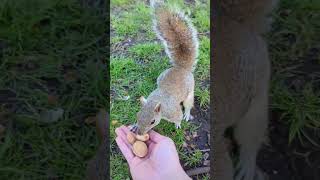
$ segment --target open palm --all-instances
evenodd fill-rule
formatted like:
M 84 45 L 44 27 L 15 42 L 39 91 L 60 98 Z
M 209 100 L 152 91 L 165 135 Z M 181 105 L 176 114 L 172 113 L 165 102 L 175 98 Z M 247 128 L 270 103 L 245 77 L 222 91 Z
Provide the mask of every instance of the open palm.
M 146 143 L 148 147 L 148 154 L 143 158 L 138 157 L 133 154 L 132 150 L 132 145 L 128 142 L 126 137 L 129 132 L 129 128 L 125 126 L 122 126 L 116 129 L 117 136 L 116 141 L 120 149 L 127 161 L 129 165 L 131 174 L 134 180 L 154 179 L 152 180 L 169 179 L 190 179 L 185 173 L 182 168 L 180 164 L 178 154 L 175 146 L 173 141 L 169 138 L 161 135 L 153 131 L 149 132 L 150 139 Z

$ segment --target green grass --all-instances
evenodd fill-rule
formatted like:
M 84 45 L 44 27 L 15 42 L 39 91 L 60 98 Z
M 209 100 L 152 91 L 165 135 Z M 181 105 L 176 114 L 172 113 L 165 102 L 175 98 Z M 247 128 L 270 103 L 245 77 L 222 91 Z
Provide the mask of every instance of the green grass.
M 129 170 L 128 165 L 124 162 L 123 157 L 122 155 L 118 154 L 112 154 L 110 158 L 112 161 L 110 168 L 110 173 L 112 174 L 112 178 L 115 179 L 120 179 L 124 180 L 128 179 L 129 174 Z
M 200 103 L 200 106 L 203 107 L 207 106 L 210 102 L 210 95 L 209 84 L 205 85 L 206 86 L 203 85 L 205 81 L 209 82 L 210 74 L 210 68 L 209 70 L 210 64 L 210 53 L 207 52 L 210 52 L 210 40 L 207 36 L 202 36 L 200 39 L 199 57 L 198 58 L 197 68 L 195 72 L 195 75 L 198 81 L 196 81 L 195 95 L 198 99 Z
M 126 7 L 132 9 L 129 11 L 123 10 L 119 10 L 119 13 L 115 14 L 114 15 L 111 11 L 111 25 L 112 29 L 116 32 L 117 36 L 130 36 L 131 39 L 134 36 L 150 36 L 151 30 L 150 26 L 151 28 L 150 10 L 143 2 L 135 2 L 133 1 Z M 112 3 L 111 6 L 113 7 Z
M 320 18 L 319 14 L 320 6 L 320 2 L 316 0 L 305 0 L 301 1 L 297 0 L 281 0 L 278 9 L 273 15 L 274 19 L 273 29 L 270 33 L 269 38 L 269 43 L 271 47 L 274 66 L 278 69 L 284 68 L 288 65 L 292 65 L 301 62 L 303 57 L 309 52 L 311 48 L 319 48 L 320 35 L 320 22 L 319 24 Z
M 154 58 L 158 58 L 157 56 L 163 49 L 162 50 L 162 45 L 159 43 L 147 43 L 143 44 L 138 44 L 130 48 L 129 51 L 135 59 L 140 59 L 146 62 L 151 60 L 151 62 Z
M 185 160 L 185 162 L 186 160 L 185 165 L 190 166 L 195 166 L 199 165 L 200 161 L 201 163 L 202 157 L 202 152 L 198 150 L 196 150 L 196 151 L 191 154 L 192 155 L 186 155 L 188 156 L 184 155 L 186 154 L 180 153 L 181 157 L 181 159 Z
M 126 5 L 130 3 L 130 0 L 111 0 L 111 5 L 116 6 L 121 6 L 119 7 Z
M 310 128 L 316 130 L 320 128 L 320 120 L 319 122 L 320 112 L 319 108 L 320 106 L 320 93 L 314 91 L 312 85 L 308 84 L 301 92 L 293 92 L 286 87 L 279 85 L 281 84 L 276 84 L 272 92 L 272 96 L 274 100 L 272 103 L 272 107 L 277 110 L 281 112 L 281 119 L 287 121 L 289 125 L 289 138 L 288 140 L 290 144 L 296 137 L 303 142 L 301 137 L 308 138 L 305 131 L 305 128 Z
M 210 21 L 208 21 L 208 17 L 210 17 L 210 1 L 208 1 L 208 4 L 204 4 L 197 0 L 196 1 L 196 9 L 194 13 L 194 19 L 193 17 L 196 26 L 198 27 L 197 31 L 201 33 L 206 32 L 210 33 Z
M 196 88 L 195 92 L 195 96 L 198 97 L 199 103 L 200 103 L 200 107 L 204 107 L 208 105 L 209 105 L 210 99 L 210 93 L 209 89 L 204 89 Z
M 304 82 L 302 90 L 295 90 L 289 87 L 285 82 L 291 79 L 301 79 L 300 70 L 295 67 L 310 62 L 315 58 L 313 66 L 320 66 L 320 56 L 310 57 L 312 49 L 319 49 L 320 33 L 320 17 L 319 13 L 320 7 L 320 2 L 315 0 L 282 0 L 278 9 L 273 13 L 274 21 L 271 32 L 267 36 L 270 47 L 272 62 L 273 74 L 273 78 L 271 90 L 271 107 L 275 112 L 279 112 L 282 120 L 289 124 L 289 137 L 288 142 L 292 142 L 294 139 L 299 138 L 303 142 L 301 138 L 305 136 L 305 130 L 308 128 L 319 130 L 320 126 L 319 113 L 320 94 L 316 84 L 310 81 Z M 306 74 L 317 73 L 304 70 Z M 319 76 L 315 76 L 315 80 L 319 80 Z
M 170 66 L 168 57 L 164 53 L 164 47 L 156 38 L 155 34 L 152 30 L 151 21 L 150 10 L 147 4 L 140 2 L 129 1 L 125 4 L 118 5 L 112 1 L 111 4 L 111 26 L 114 33 L 111 39 L 111 48 L 129 39 L 132 40 L 127 49 L 119 53 L 112 54 L 111 63 L 111 87 L 112 91 L 111 108 L 111 120 L 116 120 L 120 123 L 111 126 L 111 145 L 112 149 L 116 148 L 115 137 L 115 128 L 123 124 L 131 124 L 136 122 L 136 114 L 141 106 L 137 100 L 141 96 L 147 97 L 156 87 L 156 80 L 160 73 Z M 197 87 L 196 98 L 200 100 L 201 107 L 209 105 L 209 91 L 208 86 L 203 86 L 203 82 L 208 81 L 209 77 L 210 58 L 209 57 L 210 42 L 207 36 L 200 35 L 200 51 L 198 64 L 195 73 Z M 182 146 L 185 139 L 184 131 L 197 129 L 196 126 L 183 121 L 181 129 L 177 130 L 174 124 L 165 121 L 161 121 L 161 123 L 154 129 L 158 132 L 173 139 L 184 161 L 189 162 L 188 165 L 193 166 L 198 165 L 199 159 L 201 160 L 202 155 L 200 151 L 193 154 L 184 153 Z M 127 164 L 121 153 L 112 150 L 111 155 L 111 177 L 116 180 L 125 179 L 130 177 Z M 194 21 L 196 28 L 209 33 L 209 10 L 208 1 L 205 3 L 198 2 L 195 6 L 196 10 L 191 12 Z M 190 6 L 187 10 L 193 9 Z
M 46 179 L 50 178 L 67 179 L 83 179 L 87 161 L 94 155 L 98 144 L 95 128 L 84 124 L 85 117 L 95 115 L 99 108 L 106 108 L 109 102 L 106 95 L 108 84 L 105 75 L 105 65 L 101 60 L 105 60 L 105 48 L 98 44 L 103 40 L 104 29 L 100 26 L 105 23 L 104 18 L 98 9 L 81 6 L 77 0 L 21 0 L 17 1 L 3 0 L 0 4 L 0 42 L 2 49 L 0 64 L 0 91 L 13 95 L 14 102 L 1 102 L 1 113 L 8 113 L 9 118 L 3 122 L 7 128 L 4 138 L 0 142 L 0 179 Z M 64 111 L 63 115 L 57 122 L 47 123 L 40 113 L 62 107 Z

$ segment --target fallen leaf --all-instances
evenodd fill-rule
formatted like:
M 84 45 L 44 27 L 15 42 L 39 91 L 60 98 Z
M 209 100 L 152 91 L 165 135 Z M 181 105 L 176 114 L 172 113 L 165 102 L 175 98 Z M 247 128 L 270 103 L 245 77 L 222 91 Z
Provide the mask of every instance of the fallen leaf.
M 186 140 L 190 141 L 190 136 L 186 136 Z
M 64 79 L 68 82 L 76 81 L 77 79 L 77 73 L 74 71 L 70 71 L 72 70 L 68 71 L 65 75 L 64 73 Z
M 204 160 L 207 160 L 209 157 L 209 153 L 205 153 L 203 156 Z
M 61 118 L 62 118 L 64 111 L 62 108 L 56 108 L 58 109 L 53 109 L 42 111 L 40 114 L 40 119 L 38 119 L 42 122 L 47 123 L 52 123 L 57 121 Z
M 124 96 L 123 99 L 124 100 L 126 101 L 130 99 L 130 98 L 129 94 L 128 96 Z
M 57 96 L 52 95 L 48 95 L 48 104 L 53 105 L 57 104 L 58 100 Z
M 3 112 L 0 112 L 0 123 L 4 124 L 8 121 L 9 115 L 9 113 L 5 111 L 1 111 Z
M 113 125 L 113 126 L 117 124 L 119 122 L 116 120 L 112 120 L 111 124 Z
M 96 123 L 96 127 L 100 140 L 101 141 L 102 141 L 106 138 L 107 134 L 108 125 L 107 122 L 109 116 L 108 115 L 105 109 L 100 109 L 98 113 L 96 115 L 97 120 Z
M 2 134 L 3 135 L 5 132 L 6 128 L 2 125 L 0 123 L 0 138 Z
M 185 142 L 184 141 L 182 146 L 185 148 L 189 147 L 187 146 L 189 145 Z
M 192 132 L 192 134 L 193 138 L 199 137 L 198 136 L 197 132 Z
M 95 124 L 95 123 L 97 119 L 95 116 L 90 116 L 85 119 L 85 123 L 88 125 Z
M 204 166 L 209 166 L 210 165 L 210 161 L 209 160 L 205 160 L 203 163 Z
M 191 148 L 195 148 L 196 146 L 193 144 L 190 145 Z

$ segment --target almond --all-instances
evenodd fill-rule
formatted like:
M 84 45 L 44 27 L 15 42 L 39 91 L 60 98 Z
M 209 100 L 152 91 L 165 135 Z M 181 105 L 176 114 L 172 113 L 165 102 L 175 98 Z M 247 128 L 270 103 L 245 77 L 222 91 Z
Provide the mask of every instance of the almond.
M 127 140 L 128 140 L 130 144 L 134 144 L 134 143 L 136 140 L 135 135 L 131 132 L 130 131 L 127 135 Z
M 141 157 L 141 158 L 146 156 L 148 152 L 148 150 L 147 146 L 144 142 L 140 141 L 136 141 L 133 145 L 133 152 L 136 156 Z
M 136 135 L 136 139 L 137 139 L 144 142 L 148 140 L 149 140 L 149 134 L 146 134 L 142 135 Z

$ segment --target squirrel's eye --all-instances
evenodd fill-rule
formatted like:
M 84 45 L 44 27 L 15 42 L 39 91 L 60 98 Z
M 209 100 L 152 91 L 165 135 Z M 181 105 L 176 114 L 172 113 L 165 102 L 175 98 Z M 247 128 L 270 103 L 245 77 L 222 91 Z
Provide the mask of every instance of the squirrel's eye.
M 154 120 L 150 123 L 153 124 L 155 123 L 155 120 Z

